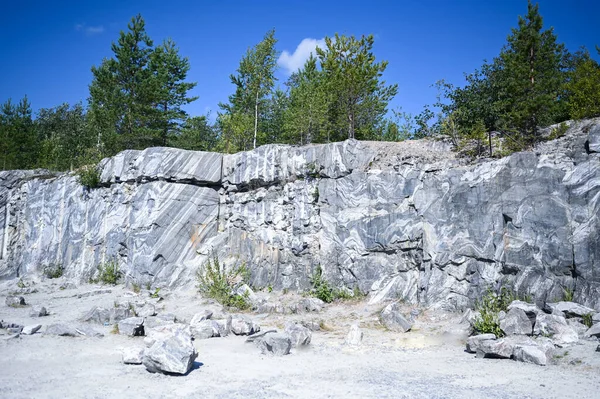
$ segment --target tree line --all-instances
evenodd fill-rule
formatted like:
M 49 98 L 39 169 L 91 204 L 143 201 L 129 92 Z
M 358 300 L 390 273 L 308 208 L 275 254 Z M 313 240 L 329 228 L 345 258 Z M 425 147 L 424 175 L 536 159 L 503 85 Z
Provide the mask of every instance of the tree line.
M 198 98 L 188 94 L 197 84 L 186 79 L 191 66 L 188 59 L 180 55 L 176 43 L 169 38 L 156 46 L 146 32 L 144 19 L 137 14 L 112 45 L 113 56 L 92 67 L 92 79 L 86 104 L 63 104 L 53 108 L 42 108 L 34 116 L 27 96 L 16 103 L 9 99 L 0 108 L 0 169 L 48 168 L 54 170 L 72 170 L 127 149 L 142 149 L 154 146 L 167 146 L 193 150 L 235 152 L 270 143 L 304 144 L 333 142 L 348 139 L 398 141 L 407 139 L 440 136 L 449 137 L 459 149 L 476 156 L 498 156 L 523 149 L 543 140 L 539 127 L 571 119 L 600 116 L 600 66 L 585 49 L 570 54 L 551 29 L 544 30 L 538 6 L 529 2 L 527 12 L 512 30 L 498 56 L 466 76 L 466 84 L 460 87 L 442 80 L 435 84 L 439 90 L 438 101 L 414 116 L 397 109 L 390 110 L 389 105 L 399 88 L 382 80 L 388 62 L 377 60 L 373 52 L 374 39 L 372 35 L 358 37 L 341 35 L 325 38 L 325 44 L 284 82 L 278 82 L 276 76 L 278 54 L 275 31 L 270 29 L 259 43 L 247 50 L 230 79 L 234 90 L 225 103 L 220 103 L 215 123 L 211 123 L 209 115 L 189 116 L 183 107 Z

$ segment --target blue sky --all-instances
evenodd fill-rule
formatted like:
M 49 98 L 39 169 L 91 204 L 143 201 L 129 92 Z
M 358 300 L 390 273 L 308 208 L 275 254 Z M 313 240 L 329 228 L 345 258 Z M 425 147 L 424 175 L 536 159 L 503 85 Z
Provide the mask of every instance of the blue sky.
M 26 94 L 35 109 L 86 100 L 92 76 L 89 69 L 111 55 L 110 46 L 134 15 L 140 12 L 146 21 L 147 31 L 156 44 L 169 36 L 180 46 L 180 54 L 189 57 L 191 65 L 189 80 L 199 83 L 192 93 L 200 98 L 187 108 L 191 115 L 205 114 L 210 109 L 216 114 L 218 102 L 225 102 L 233 87 L 229 80 L 245 50 L 261 40 L 267 30 L 275 28 L 279 51 L 286 51 L 292 56 L 304 39 L 318 40 L 336 33 L 358 36 L 371 33 L 376 36 L 374 52 L 378 59 L 390 61 L 384 77 L 387 82 L 399 84 L 399 93 L 391 105 L 416 115 L 424 105 L 434 103 L 436 91 L 429 86 L 441 78 L 460 85 L 464 72 L 470 72 L 498 54 L 518 16 L 526 13 L 527 0 L 487 1 L 483 0 L 379 1 L 212 1 L 67 1 L 23 1 L 6 2 L 0 15 L 0 42 L 2 50 L 0 61 L 0 103 L 9 98 L 17 100 Z M 593 45 L 600 44 L 600 2 L 596 0 L 538 0 L 545 27 L 553 26 L 560 41 L 573 51 L 584 45 L 599 60 Z M 283 67 L 277 73 L 281 86 L 290 72 Z M 295 60 L 302 61 L 297 53 Z

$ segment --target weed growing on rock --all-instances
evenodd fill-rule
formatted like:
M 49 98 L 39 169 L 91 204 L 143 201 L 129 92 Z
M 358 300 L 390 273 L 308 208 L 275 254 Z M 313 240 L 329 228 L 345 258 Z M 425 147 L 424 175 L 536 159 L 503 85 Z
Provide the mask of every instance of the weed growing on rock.
M 132 289 L 134 293 L 139 293 L 141 290 L 141 288 L 139 284 L 133 283 L 132 284 Z
M 593 324 L 593 314 L 591 313 L 586 314 L 582 315 L 582 323 L 589 328 L 591 328 Z
M 27 287 L 26 286 L 22 279 L 20 278 L 17 284 L 17 287 L 22 289 L 23 288 Z
M 574 297 L 574 290 L 568 287 L 562 287 L 563 293 L 562 299 L 563 301 L 572 302 Z
M 249 271 L 245 265 L 243 265 L 237 268 L 227 271 L 220 264 L 217 256 L 213 254 L 213 259 L 211 263 L 210 258 L 203 268 L 199 269 L 197 275 L 199 290 L 208 297 L 215 299 L 224 306 L 233 307 L 243 310 L 250 308 L 250 304 L 248 300 L 248 294 L 241 295 L 236 293 L 235 289 L 239 284 L 245 282 L 249 275 Z
M 113 327 L 110 332 L 112 334 L 119 334 L 119 329 L 118 324 L 114 324 Z
M 323 278 L 321 265 L 318 265 L 311 279 L 312 289 L 308 294 L 322 300 L 324 303 L 330 303 L 337 299 L 344 300 L 358 299 L 365 295 L 356 286 L 352 292 L 345 288 L 337 289 L 333 287 Z
M 160 288 L 157 287 L 154 291 L 154 292 L 150 294 L 151 299 L 152 298 L 155 298 L 156 299 L 160 297 L 159 291 L 160 293 Z

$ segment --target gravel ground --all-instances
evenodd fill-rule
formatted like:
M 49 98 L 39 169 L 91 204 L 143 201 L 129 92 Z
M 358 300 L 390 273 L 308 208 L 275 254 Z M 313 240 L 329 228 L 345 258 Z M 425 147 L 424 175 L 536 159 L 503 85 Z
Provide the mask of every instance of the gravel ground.
M 436 313 L 422 309 L 412 332 L 403 334 L 386 331 L 378 326 L 376 314 L 382 305 L 367 305 L 363 301 L 328 306 L 323 312 L 309 315 L 251 315 L 265 328 L 280 328 L 286 320 L 314 319 L 328 330 L 315 332 L 310 347 L 280 358 L 264 356 L 243 338 L 234 336 L 195 341 L 199 355 L 193 370 L 187 376 L 175 377 L 148 373 L 143 366 L 128 366 L 121 363 L 121 352 L 124 347 L 143 346 L 142 339 L 110 334 L 111 326 L 92 326 L 106 335 L 102 338 L 46 336 L 40 333 L 6 341 L 6 335 L 0 337 L 0 398 L 118 398 L 122 397 L 169 398 L 198 396 L 212 398 L 529 398 L 593 398 L 600 392 L 600 353 L 594 351 L 598 343 L 587 341 L 564 350 L 569 353 L 546 367 L 496 359 L 478 359 L 464 352 L 464 326 L 458 325 L 459 315 Z M 24 295 L 29 305 L 45 305 L 52 315 L 37 319 L 28 317 L 30 308 L 8 308 L 3 302 L 9 288 L 0 286 L 0 320 L 22 324 L 73 323 L 94 305 L 109 307 L 117 301 L 134 295 L 121 287 L 112 288 L 111 292 L 79 298 L 78 295 L 99 288 L 91 286 L 60 290 L 57 284 L 39 283 L 35 286 L 38 292 Z M 171 312 L 186 320 L 208 305 L 192 291 L 165 294 L 165 300 L 159 303 L 159 310 Z M 342 343 L 352 322 L 360 322 L 365 334 L 362 346 L 353 350 Z M 293 294 L 283 300 L 295 300 Z

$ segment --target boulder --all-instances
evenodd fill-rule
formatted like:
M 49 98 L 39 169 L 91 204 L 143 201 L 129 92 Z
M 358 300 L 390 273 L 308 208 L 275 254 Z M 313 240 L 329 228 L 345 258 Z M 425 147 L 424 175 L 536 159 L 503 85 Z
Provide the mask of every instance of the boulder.
M 126 319 L 136 316 L 131 306 L 127 303 L 123 303 L 111 308 L 109 313 L 110 321 L 109 319 L 110 324 L 114 324 Z
M 209 310 L 204 310 L 204 311 L 194 314 L 190 322 L 190 325 L 206 320 L 211 319 L 213 312 Z
M 302 322 L 301 320 L 301 325 L 307 328 L 312 331 L 318 331 L 321 329 L 320 324 L 319 322 L 312 320 L 303 320 Z
M 144 348 L 132 347 L 123 349 L 122 358 L 124 364 L 133 364 L 137 365 L 142 364 L 142 361 L 144 353 Z
M 30 317 L 43 317 L 48 315 L 47 309 L 46 308 L 42 306 L 43 307 L 33 307 L 29 313 Z
M 88 322 L 92 322 L 100 324 L 105 324 L 110 322 L 111 318 L 111 312 L 107 309 L 95 306 L 83 316 L 81 317 L 81 321 Z
M 144 319 L 140 317 L 132 317 L 119 321 L 118 324 L 119 334 L 131 336 L 144 336 L 145 334 L 144 323 Z
M 180 332 L 192 336 L 191 328 L 187 325 L 179 323 L 172 323 L 168 324 L 163 325 L 145 329 L 145 334 L 144 343 L 146 347 L 150 347 L 158 340 L 166 338 L 174 334 Z
M 595 337 L 600 338 L 600 323 L 592 325 L 592 327 L 587 330 L 584 334 L 585 337 Z
M 11 327 L 7 328 L 7 332 L 10 334 L 17 334 L 21 333 L 24 327 L 22 326 L 13 326 L 15 327 Z
M 145 304 L 137 305 L 136 303 L 135 309 L 134 307 L 136 316 L 141 317 L 151 317 L 156 315 L 156 309 L 154 305 L 150 303 L 143 303 Z
M 191 334 L 196 339 L 206 339 L 214 337 L 219 337 L 219 324 L 212 320 L 202 320 L 190 324 Z
M 535 341 L 531 338 L 527 336 L 512 335 L 496 340 L 482 340 L 477 344 L 476 353 L 478 358 L 512 358 L 514 351 L 517 346 L 535 346 Z
M 304 346 L 310 344 L 312 336 L 312 331 L 306 327 L 299 324 L 291 323 L 287 323 L 284 330 L 290 338 L 292 343 L 292 347 Z
M 352 324 L 345 340 L 345 344 L 351 346 L 357 346 L 361 345 L 363 337 L 363 333 L 362 331 L 357 324 Z
M 285 333 L 269 332 L 261 337 L 261 338 L 254 341 L 259 348 L 262 354 L 272 355 L 277 356 L 283 356 L 289 354 L 292 346 L 291 338 Z
M 154 373 L 158 372 L 166 374 L 174 374 L 185 375 L 192 369 L 194 361 L 197 357 L 197 352 L 194 346 L 190 335 L 181 330 L 175 330 L 172 334 L 159 339 L 149 348 L 145 350 L 141 361 L 148 371 Z
M 565 318 L 564 317 L 551 314 L 542 314 L 537 317 L 533 332 L 534 335 L 539 335 L 551 338 L 554 343 L 561 346 L 574 343 L 578 341 L 578 333 L 573 327 L 569 326 Z
M 580 321 L 582 319 L 576 318 L 570 318 L 572 319 L 567 319 L 567 324 L 576 331 L 579 337 L 585 337 L 585 333 L 589 328 Z
M 514 360 L 538 365 L 543 366 L 547 365 L 549 359 L 548 359 L 544 350 L 537 346 L 533 345 L 519 345 L 514 348 L 513 358 Z
M 530 320 L 531 324 L 534 325 L 536 320 L 537 315 L 544 314 L 544 311 L 537 306 L 537 305 L 522 301 L 518 300 L 514 300 L 508 307 L 508 311 L 516 308 L 523 310 Z
M 301 313 L 316 312 L 320 312 L 323 308 L 325 306 L 325 302 L 317 298 L 303 298 L 296 303 L 291 306 L 290 309 L 292 313 Z M 282 312 L 274 312 L 277 313 L 284 313 Z
M 495 340 L 497 335 L 488 333 L 489 334 L 481 334 L 469 337 L 467 340 L 466 347 L 466 351 L 470 353 L 477 353 L 477 351 L 482 341 L 491 340 Z
M 218 331 L 218 335 L 216 335 L 220 337 L 224 337 L 228 336 L 231 331 L 232 318 L 233 317 L 229 315 L 224 319 L 219 320 L 215 320 L 213 321 L 217 324 L 213 324 L 217 327 Z
M 260 331 L 260 325 L 254 322 L 250 317 L 242 315 L 232 316 L 231 323 L 231 332 L 236 335 L 250 335 Z
M 47 326 L 45 330 L 44 335 L 50 335 L 77 337 L 79 334 L 74 327 L 63 324 L 53 324 L 48 326 Z
M 407 332 L 411 329 L 412 325 L 409 320 L 408 321 L 400 311 L 398 304 L 396 302 L 386 306 L 383 310 L 380 315 L 380 320 L 383 325 L 388 329 L 392 331 L 401 332 Z
M 277 330 L 266 330 L 268 331 L 263 331 L 252 335 L 247 337 L 245 342 L 248 343 L 255 343 L 259 340 L 263 339 L 267 334 L 276 333 L 277 333 Z
M 5 300 L 5 304 L 8 306 L 12 307 L 16 307 L 25 306 L 26 304 L 25 299 L 21 296 L 7 296 Z
M 594 309 L 576 303 L 574 302 L 562 301 L 560 302 L 552 303 L 548 303 L 547 306 L 554 312 L 562 312 L 566 318 L 576 317 L 581 317 L 588 314 L 594 314 L 598 312 Z
M 32 335 L 34 334 L 41 329 L 42 326 L 39 324 L 35 324 L 37 325 L 28 325 L 24 327 L 23 326 L 22 334 L 27 335 Z
M 100 338 L 104 336 L 104 334 L 87 326 L 79 326 L 75 327 L 75 329 L 78 334 L 82 336 L 93 337 Z
M 500 321 L 500 327 L 506 335 L 532 335 L 533 326 L 530 320 L 525 311 L 517 307 L 512 307 L 514 308 L 510 309 L 502 321 Z

